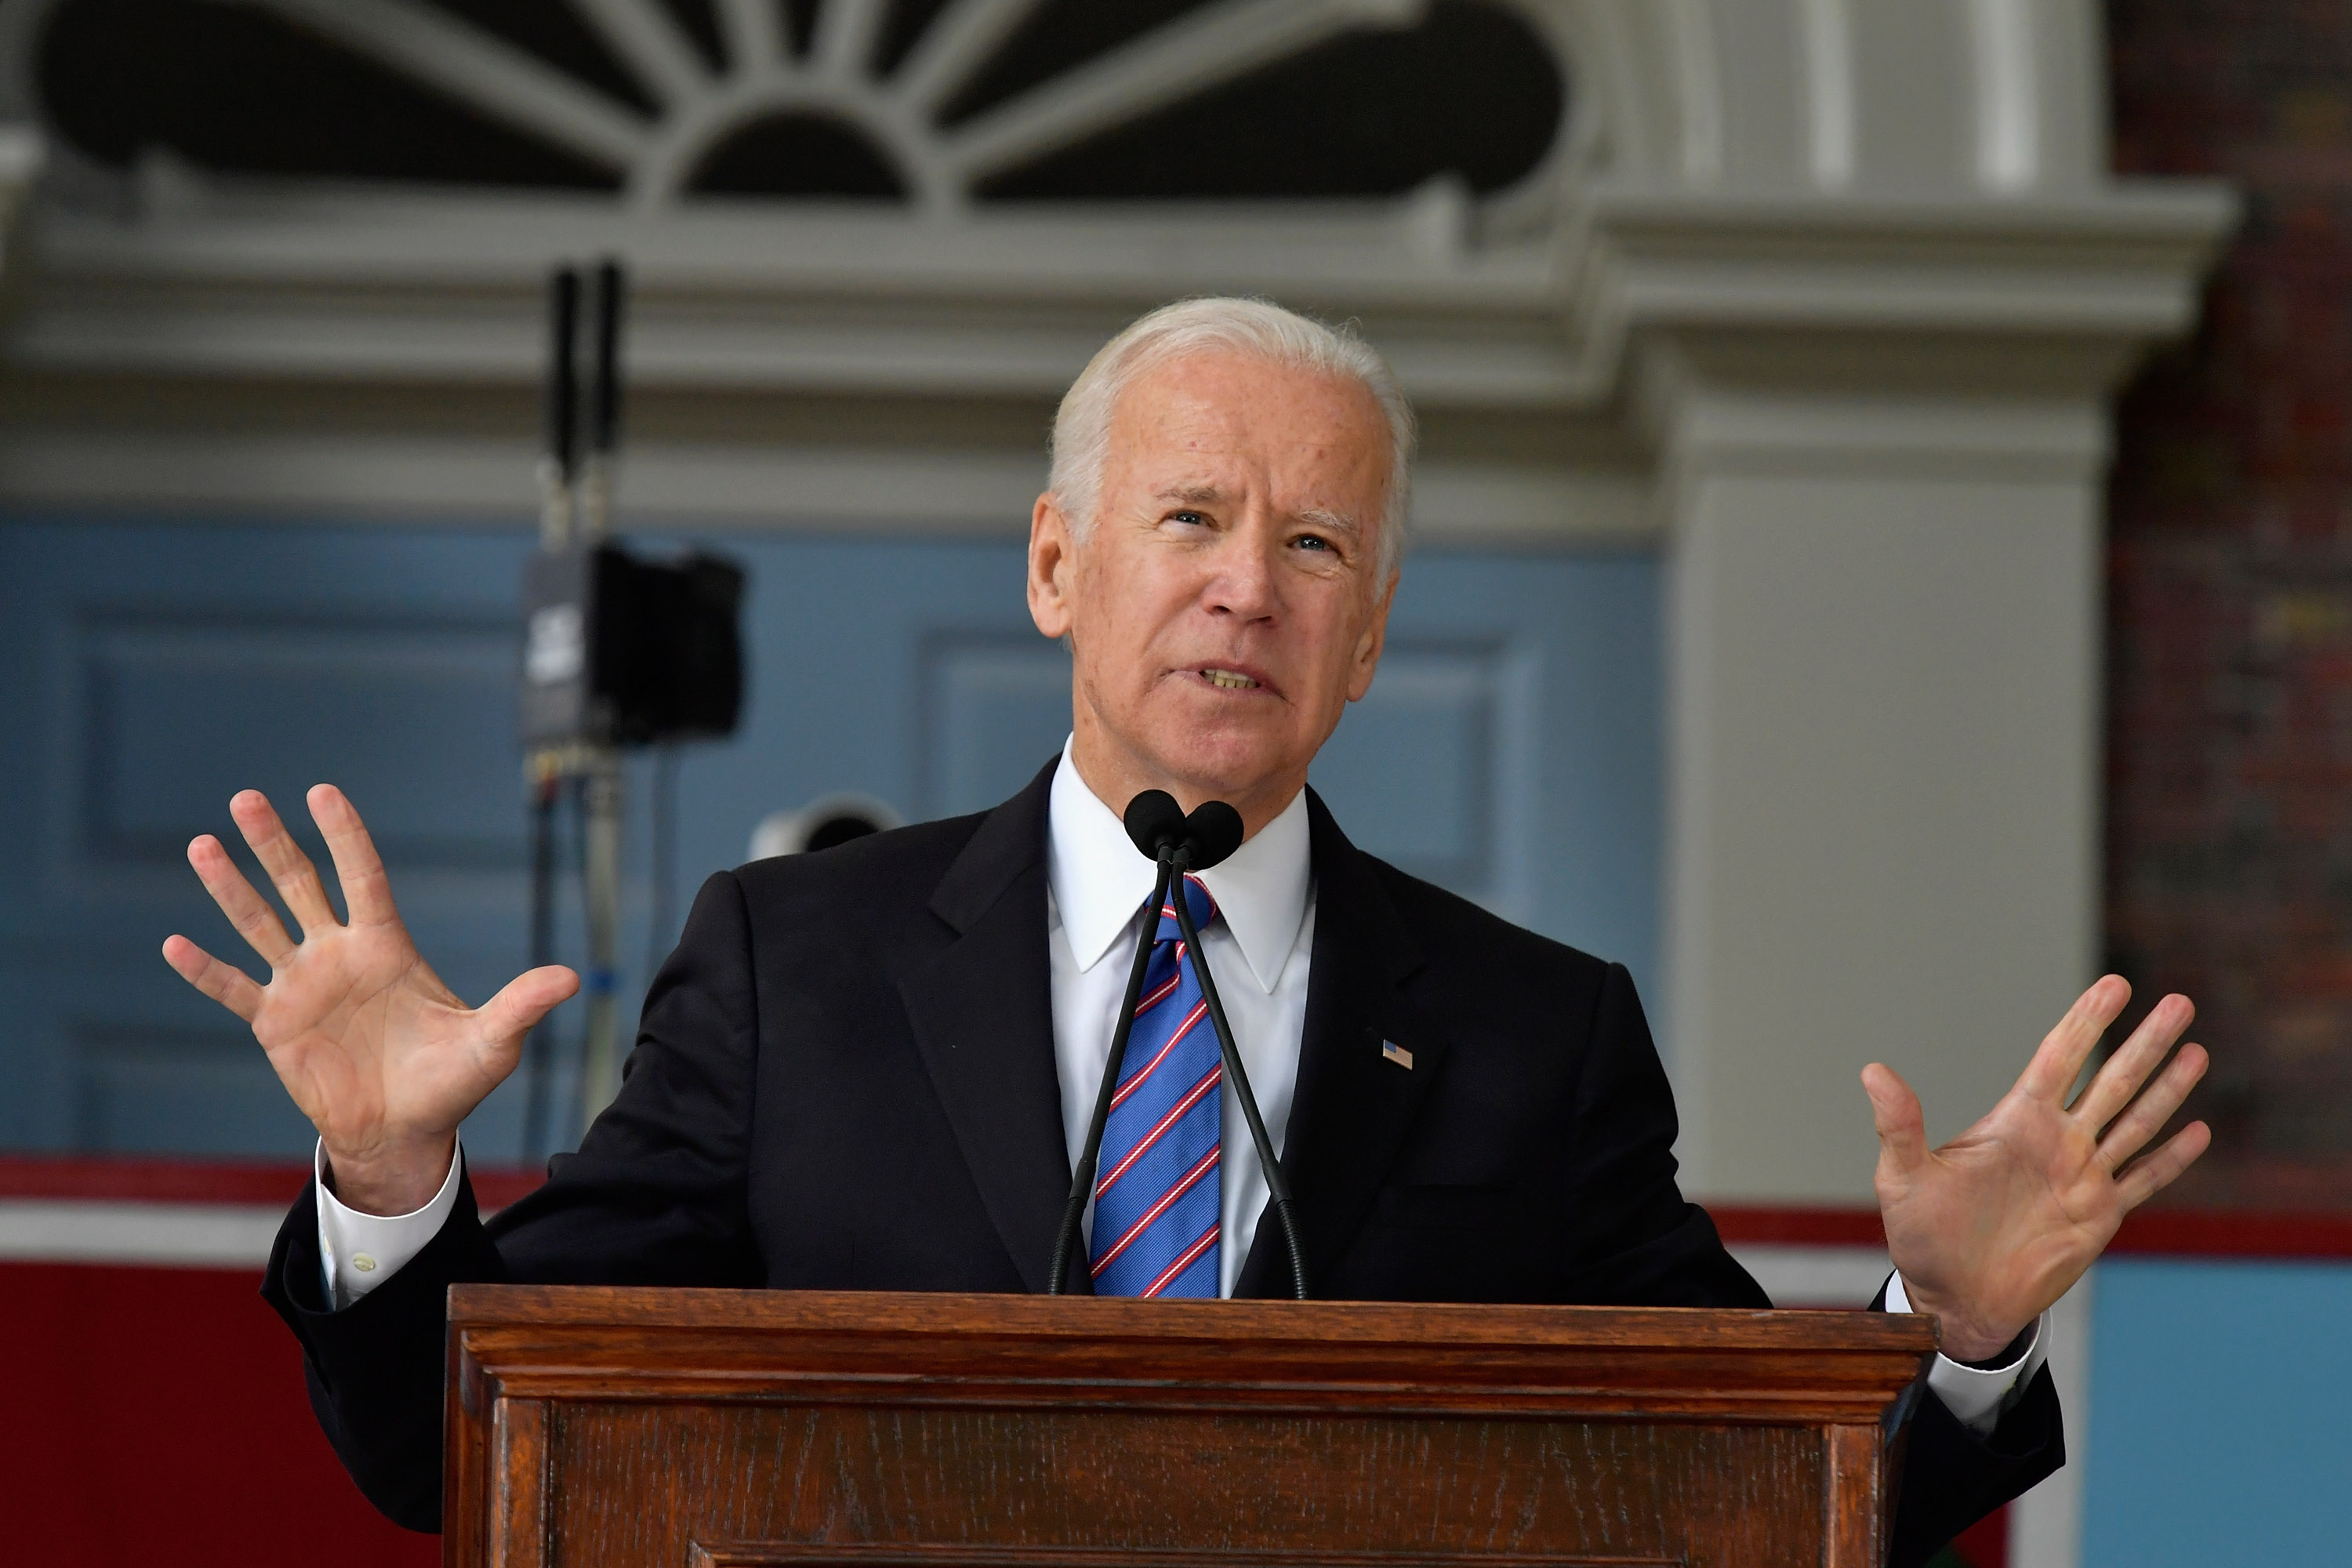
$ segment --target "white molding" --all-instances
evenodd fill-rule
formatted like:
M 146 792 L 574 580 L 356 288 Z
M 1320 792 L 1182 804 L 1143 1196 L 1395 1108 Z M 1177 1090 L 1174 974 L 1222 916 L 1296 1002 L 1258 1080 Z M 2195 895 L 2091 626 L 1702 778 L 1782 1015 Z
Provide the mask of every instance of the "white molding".
M 1671 468 L 1677 483 L 1707 474 L 1900 475 L 1917 478 L 1939 475 L 1975 481 L 2088 481 L 2103 473 L 2113 447 L 2104 402 L 2092 395 L 2053 397 L 1882 393 L 1875 395 L 1828 394 L 1807 395 L 1708 389 L 1685 395 L 1670 438 Z
M 482 438 L 16 426 L 0 429 L 0 506 L 131 511 L 159 508 L 298 521 L 436 521 L 523 527 L 537 516 L 531 451 L 525 442 Z M 1043 452 L 940 451 L 887 447 L 800 447 L 637 443 L 615 474 L 617 515 L 624 527 L 886 530 L 1022 538 L 1045 475 Z M 1414 532 L 1418 543 L 1638 543 L 1656 539 L 1658 518 L 1645 471 L 1433 459 L 1415 469 Z
M 1598 185 L 1582 199 L 1566 270 L 1578 336 L 1610 344 L 1633 334 L 1672 333 L 1694 353 L 1713 337 L 1769 335 L 1788 384 L 1820 380 L 1821 364 L 1784 351 L 1811 343 L 1835 349 L 1853 381 L 1937 374 L 1954 384 L 2003 378 L 2048 390 L 2054 368 L 2044 344 L 2074 348 L 2070 389 L 2103 395 L 2147 342 L 2179 334 L 2195 320 L 2202 269 L 2239 218 L 2235 193 L 2216 182 L 2120 182 L 2093 194 L 2000 202 L 1814 195 L 1695 194 L 1664 188 Z M 2000 351 L 1953 363 L 1951 347 L 1973 340 Z
M 785 226 L 741 212 L 646 225 L 557 197 L 486 206 L 478 197 L 370 201 L 333 194 L 258 195 L 140 224 L 51 215 L 39 229 L 38 279 L 0 351 L 26 369 L 105 375 L 530 384 L 541 357 L 538 299 L 546 258 L 617 247 L 631 258 L 636 284 L 628 364 L 633 384 L 649 389 L 1052 398 L 1118 324 L 1159 300 L 1213 289 L 1256 290 L 1360 319 L 1423 405 L 1605 411 L 1622 395 L 1627 343 L 1671 332 L 1685 354 L 1717 357 L 1769 337 L 1769 363 L 1819 376 L 1822 353 L 1853 383 L 1937 374 L 2102 395 L 2148 340 L 2178 332 L 2194 317 L 2197 271 L 2236 211 L 2219 186 L 1997 204 L 1711 195 L 1603 187 L 1587 193 L 1561 250 L 1526 246 L 1449 254 L 1420 207 L 1335 211 L 1208 225 L 1163 211 L 1091 220 L 1026 214 L 946 226 L 842 215 Z

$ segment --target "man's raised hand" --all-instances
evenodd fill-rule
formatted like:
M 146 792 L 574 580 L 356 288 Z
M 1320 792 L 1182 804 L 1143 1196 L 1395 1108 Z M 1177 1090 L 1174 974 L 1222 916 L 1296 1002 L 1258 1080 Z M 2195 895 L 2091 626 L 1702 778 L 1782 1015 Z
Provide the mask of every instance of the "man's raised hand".
M 232 798 L 230 813 L 300 929 L 299 943 L 210 834 L 191 842 L 188 858 L 211 896 L 272 973 L 264 985 L 177 933 L 163 942 L 163 957 L 183 978 L 250 1024 L 285 1087 L 321 1135 L 337 1197 L 355 1209 L 386 1215 L 412 1212 L 430 1200 L 447 1174 L 458 1124 L 514 1069 L 530 1028 L 579 987 L 576 974 L 561 965 L 532 969 L 514 980 L 479 1009 L 468 1008 L 424 962 L 397 914 L 380 858 L 358 814 L 339 790 L 323 784 L 310 790 L 307 802 L 332 855 L 350 918 L 339 921 L 314 868 L 261 793 L 247 790 Z
M 1920 1102 L 1896 1073 L 1876 1063 L 1862 1073 L 1882 1147 L 1874 1178 L 1891 1255 L 1914 1310 L 1940 1317 L 1946 1353 L 1962 1361 L 1991 1358 L 2072 1287 L 2113 1237 L 2126 1214 L 2178 1177 L 2210 1144 L 2210 1129 L 2194 1121 L 2153 1152 L 2136 1159 L 2204 1074 L 2210 1059 L 2201 1046 L 2186 1044 L 2152 1083 L 2147 1080 L 2194 1017 L 2186 996 L 2163 998 L 2069 1106 L 2065 1098 L 2100 1038 L 2129 1000 L 2129 984 L 2110 974 L 2086 991 L 2044 1040 L 2013 1089 L 1980 1121 L 1940 1149 L 1927 1148 Z

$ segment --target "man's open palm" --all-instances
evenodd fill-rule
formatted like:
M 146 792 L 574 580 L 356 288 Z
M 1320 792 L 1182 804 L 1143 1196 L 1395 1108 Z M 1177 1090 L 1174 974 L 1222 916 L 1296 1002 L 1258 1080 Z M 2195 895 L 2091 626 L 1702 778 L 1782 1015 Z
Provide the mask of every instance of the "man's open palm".
M 2156 1006 L 2070 1107 L 2065 1098 L 2099 1039 L 2130 998 L 2127 983 L 2111 974 L 2090 987 L 2046 1037 L 2015 1086 L 1985 1117 L 1940 1149 L 1927 1149 L 1919 1100 L 1893 1070 L 1874 1063 L 1862 1074 L 1882 1146 L 1874 1180 L 1892 1257 L 1915 1310 L 1941 1317 L 1946 1353 L 1963 1360 L 1990 1359 L 2071 1288 L 2113 1237 L 2126 1214 L 2179 1176 L 2210 1142 L 2207 1125 L 2194 1121 L 2152 1152 L 2135 1160 L 2205 1072 L 2209 1057 L 2198 1044 L 2185 1045 L 2153 1082 L 2147 1081 L 2194 1016 L 2188 998 L 2169 994 Z
M 356 811 L 337 788 L 320 784 L 307 799 L 332 856 L 350 915 L 339 921 L 315 870 L 259 792 L 244 791 L 231 801 L 231 814 L 301 930 L 299 944 L 213 836 L 199 837 L 188 855 L 206 889 L 272 973 L 264 985 L 178 934 L 165 941 L 163 955 L 182 976 L 248 1023 L 293 1100 L 319 1130 L 343 1201 L 380 1213 L 407 1212 L 428 1200 L 446 1174 L 457 1125 L 513 1070 L 529 1029 L 578 987 L 573 972 L 555 965 L 526 972 L 478 1009 L 468 1008 L 424 962 L 397 914 L 380 858 Z

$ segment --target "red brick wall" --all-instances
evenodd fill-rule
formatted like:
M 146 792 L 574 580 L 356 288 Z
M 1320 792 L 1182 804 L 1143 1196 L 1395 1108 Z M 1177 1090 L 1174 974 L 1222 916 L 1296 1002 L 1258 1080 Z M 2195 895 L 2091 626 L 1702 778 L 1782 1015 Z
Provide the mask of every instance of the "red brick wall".
M 2109 16 L 2116 168 L 2122 174 L 2221 175 L 2246 194 L 2248 221 L 2214 276 L 2200 335 L 2151 362 L 2123 399 L 2110 508 L 2107 927 L 2112 959 L 2148 1003 L 2166 989 L 2192 994 L 2217 1065 L 2193 1108 L 2215 1124 L 2217 1145 L 2179 1191 L 2182 1201 L 2284 1206 L 2352 1206 L 2352 6 L 2338 0 L 2111 0 Z

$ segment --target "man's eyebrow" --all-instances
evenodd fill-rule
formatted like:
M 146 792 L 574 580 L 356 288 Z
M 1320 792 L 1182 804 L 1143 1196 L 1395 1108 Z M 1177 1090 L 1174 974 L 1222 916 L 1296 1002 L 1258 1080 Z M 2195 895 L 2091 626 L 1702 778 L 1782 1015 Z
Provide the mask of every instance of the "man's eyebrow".
M 1359 538 L 1362 531 L 1360 526 L 1353 517 L 1323 509 L 1309 509 L 1297 514 L 1300 521 L 1334 530 Z
M 1158 491 L 1155 500 L 1193 504 L 1214 504 L 1224 500 L 1223 492 L 1212 483 L 1173 484 Z

